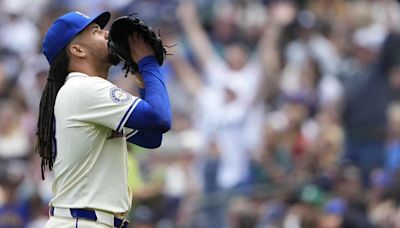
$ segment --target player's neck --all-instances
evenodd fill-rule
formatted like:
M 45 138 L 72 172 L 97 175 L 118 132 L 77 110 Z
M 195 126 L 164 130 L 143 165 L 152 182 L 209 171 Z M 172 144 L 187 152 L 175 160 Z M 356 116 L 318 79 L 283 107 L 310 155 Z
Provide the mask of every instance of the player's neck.
M 71 64 L 70 67 L 70 72 L 80 72 L 85 74 L 89 76 L 95 76 L 107 79 L 108 75 L 108 67 L 103 67 L 99 68 L 93 67 L 93 65 L 86 64 L 82 63 L 83 64 L 75 65 Z
M 101 67 L 100 67 L 95 71 L 97 71 L 96 76 L 106 79 L 108 78 L 108 75 L 109 67 L 103 66 Z

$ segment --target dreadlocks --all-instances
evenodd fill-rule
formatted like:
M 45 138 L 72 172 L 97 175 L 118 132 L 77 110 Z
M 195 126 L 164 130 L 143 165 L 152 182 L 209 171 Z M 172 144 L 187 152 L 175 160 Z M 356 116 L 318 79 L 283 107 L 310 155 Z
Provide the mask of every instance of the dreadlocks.
M 53 141 L 55 130 L 54 107 L 57 94 L 60 89 L 64 83 L 66 77 L 68 73 L 68 67 L 69 61 L 65 47 L 55 58 L 53 62 L 50 67 L 47 83 L 41 97 L 39 112 L 39 117 L 37 127 L 37 132 L 38 142 L 36 148 L 36 150 L 39 154 L 41 158 L 41 167 L 42 179 L 45 180 L 44 173 L 45 168 L 47 165 L 51 171 L 52 169 L 55 158 L 55 141 Z

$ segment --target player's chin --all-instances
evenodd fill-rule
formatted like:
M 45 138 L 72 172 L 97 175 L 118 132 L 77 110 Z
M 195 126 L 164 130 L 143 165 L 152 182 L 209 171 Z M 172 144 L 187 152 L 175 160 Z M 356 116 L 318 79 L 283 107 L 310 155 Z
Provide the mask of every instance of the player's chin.
M 120 61 L 119 57 L 113 54 L 109 53 L 107 58 L 108 62 L 112 65 L 117 65 L 121 62 Z

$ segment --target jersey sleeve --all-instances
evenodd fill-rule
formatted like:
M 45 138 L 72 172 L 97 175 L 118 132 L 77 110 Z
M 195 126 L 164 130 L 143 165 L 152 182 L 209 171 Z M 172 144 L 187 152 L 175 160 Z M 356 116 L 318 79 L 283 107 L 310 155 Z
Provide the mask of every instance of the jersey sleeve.
M 79 85 L 77 90 L 78 96 L 79 110 L 75 116 L 75 118 L 81 121 L 102 125 L 118 132 L 121 132 L 129 116 L 140 101 L 140 98 L 134 96 L 104 79 L 98 78 L 91 78 L 86 80 Z
M 125 127 L 124 128 L 124 134 L 127 140 L 138 133 L 139 131 L 137 130 Z

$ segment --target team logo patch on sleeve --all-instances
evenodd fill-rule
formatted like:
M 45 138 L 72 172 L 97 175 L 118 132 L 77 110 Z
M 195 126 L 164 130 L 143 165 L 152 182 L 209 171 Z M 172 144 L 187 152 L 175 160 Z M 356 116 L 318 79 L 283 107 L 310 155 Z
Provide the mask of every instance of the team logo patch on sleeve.
M 125 103 L 131 100 L 132 98 L 132 96 L 130 94 L 119 88 L 115 87 L 110 90 L 110 96 L 112 100 L 116 103 Z

